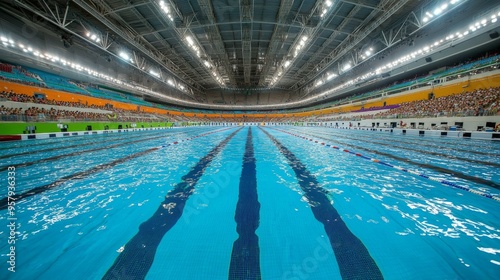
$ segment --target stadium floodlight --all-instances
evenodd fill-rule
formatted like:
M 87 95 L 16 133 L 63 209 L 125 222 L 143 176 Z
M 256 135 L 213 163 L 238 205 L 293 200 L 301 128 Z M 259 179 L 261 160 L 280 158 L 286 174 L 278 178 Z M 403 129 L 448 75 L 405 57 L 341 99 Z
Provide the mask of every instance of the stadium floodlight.
M 119 56 L 123 59 L 127 61 L 131 61 L 130 62 L 132 61 L 130 57 L 126 52 L 122 51 L 119 53 Z
M 290 52 L 288 56 L 285 56 L 285 60 L 282 61 L 279 67 L 277 67 L 277 70 L 274 74 L 274 76 L 271 80 L 270 85 L 273 86 L 286 71 L 283 70 L 287 68 L 293 63 L 293 61 L 300 53 L 307 43 L 309 39 L 309 36 L 305 35 L 296 38 L 294 45 L 290 48 Z M 280 75 L 277 74 L 280 73 Z
M 323 2 L 323 7 L 321 11 L 320 17 L 323 18 L 328 12 L 331 8 L 333 4 L 332 0 L 327 0 Z
M 194 42 L 191 36 L 186 36 L 186 40 L 187 40 L 189 46 L 193 46 L 194 44 Z
M 98 34 L 91 32 L 89 32 L 89 31 L 85 33 L 86 37 L 88 38 L 92 41 L 98 43 L 101 41 L 100 37 Z
M 332 73 L 328 75 L 327 78 L 328 81 L 338 76 L 337 74 L 333 73 Z
M 159 73 L 152 69 L 150 69 L 149 73 L 154 76 L 158 78 L 160 78 L 160 74 Z
M 344 71 L 344 72 L 350 69 L 351 67 L 352 69 L 352 64 L 351 66 L 350 62 L 347 63 L 343 66 L 342 71 Z
M 167 4 L 163 1 L 159 1 L 159 3 L 160 7 L 165 14 L 166 14 L 170 21 L 174 21 L 174 16 L 172 12 L 172 8 Z

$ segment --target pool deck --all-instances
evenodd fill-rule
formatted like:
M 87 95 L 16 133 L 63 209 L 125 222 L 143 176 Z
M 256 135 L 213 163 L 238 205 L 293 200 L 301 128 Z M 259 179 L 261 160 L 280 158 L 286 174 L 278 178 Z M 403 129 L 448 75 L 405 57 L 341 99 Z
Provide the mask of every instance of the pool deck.
M 5 135 L 0 135 L 0 142 L 5 141 L 31 140 L 36 139 L 45 139 L 62 137 L 79 136 L 100 134 L 115 133 L 119 133 L 137 131 L 162 130 L 172 129 L 173 128 L 161 127 L 151 127 L 149 128 L 137 128 L 121 129 L 107 130 L 85 131 L 61 132 L 42 133 L 30 134 Z

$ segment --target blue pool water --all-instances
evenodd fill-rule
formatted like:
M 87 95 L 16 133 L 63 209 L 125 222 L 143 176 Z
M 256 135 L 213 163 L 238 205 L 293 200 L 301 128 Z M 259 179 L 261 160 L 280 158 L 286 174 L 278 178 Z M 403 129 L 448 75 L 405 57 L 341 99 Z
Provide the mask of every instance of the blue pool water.
M 0 144 L 0 178 L 2 185 L 0 207 L 0 252 L 1 256 L 0 279 L 354 279 L 497 279 L 500 274 L 500 201 L 494 199 L 500 195 L 500 142 L 491 141 L 394 135 L 384 132 L 295 127 L 188 127 L 161 131 L 131 132 Z M 11 248 L 9 223 L 15 221 L 15 272 L 8 271 Z M 6 210 L 8 178 L 15 176 L 15 208 Z M 15 167 L 15 173 L 9 175 L 8 167 Z

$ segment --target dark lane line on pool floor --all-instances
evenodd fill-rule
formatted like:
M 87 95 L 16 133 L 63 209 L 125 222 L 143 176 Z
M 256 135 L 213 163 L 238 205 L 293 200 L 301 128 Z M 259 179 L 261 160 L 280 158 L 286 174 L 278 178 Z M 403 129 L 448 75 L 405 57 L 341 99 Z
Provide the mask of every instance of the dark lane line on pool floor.
M 475 163 L 483 165 L 487 165 L 500 168 L 500 164 L 492 162 L 477 160 L 449 155 L 441 153 L 416 149 L 409 147 L 404 147 L 396 146 L 391 144 L 383 143 L 375 141 L 371 141 L 364 139 L 360 140 L 355 138 L 337 135 L 338 134 L 320 133 L 316 132 L 316 134 L 320 134 L 332 137 L 338 136 L 340 138 L 358 141 L 362 141 L 368 143 L 370 143 L 383 146 L 390 147 L 402 150 L 413 151 L 419 153 L 437 156 L 445 157 L 451 159 Z
M 164 135 L 143 139 L 128 142 L 124 143 L 120 143 L 106 146 L 92 149 L 88 150 L 79 151 L 65 154 L 59 155 L 28 162 L 17 164 L 13 164 L 4 166 L 0 166 L 0 172 L 6 170 L 10 167 L 14 167 L 17 169 L 19 168 L 31 166 L 36 164 L 48 162 L 58 160 L 62 158 L 70 157 L 98 151 L 103 150 L 119 147 L 141 142 L 153 140 L 165 137 Z
M 73 145 L 61 147 L 56 147 L 40 150 L 23 152 L 15 154 L 6 155 L 0 156 L 0 159 L 7 158 L 24 155 L 31 154 L 38 154 L 46 152 L 48 152 L 56 150 L 64 150 L 77 147 L 84 147 L 98 144 L 102 144 L 100 143 L 91 142 L 89 143 L 81 143 Z M 125 138 L 120 139 L 116 138 L 118 139 L 113 139 L 111 140 L 116 140 L 112 142 L 117 142 L 117 140 L 122 140 L 126 141 L 129 139 Z M 169 136 L 174 136 L 182 133 L 181 131 L 180 133 L 170 134 L 167 135 Z M 128 142 L 126 143 L 130 143 L 132 142 Z M 108 140 L 110 139 L 105 139 Z
M 260 215 L 259 217 L 260 207 L 257 191 L 256 162 L 252 139 L 252 129 L 250 126 L 248 129 L 245 151 L 243 158 L 242 173 L 240 178 L 238 202 L 236 207 L 235 218 L 237 225 L 236 229 L 239 236 L 237 240 L 233 244 L 228 280 L 251 279 L 261 279 L 259 238 L 255 233 L 259 225 Z
M 0 151 L 8 149 L 17 149 L 25 147 L 29 145 L 29 147 L 37 147 L 50 145 L 54 144 L 56 145 L 62 143 L 62 142 L 67 143 L 72 143 L 80 141 L 91 140 L 90 136 L 95 136 L 97 140 L 100 139 L 105 140 L 118 138 L 123 137 L 127 133 L 121 134 L 123 133 L 103 133 L 103 134 L 75 136 L 67 137 L 60 137 L 56 138 L 42 139 L 22 141 L 17 141 L 18 145 L 14 146 L 4 147 L 0 147 Z M 148 135 L 153 135 L 166 132 L 166 131 L 142 131 L 137 133 L 143 133 Z
M 327 196 L 328 191 L 321 187 L 316 178 L 298 158 L 275 138 L 265 130 L 259 127 L 271 140 L 277 146 L 280 151 L 287 159 L 288 163 L 295 173 L 298 182 L 305 196 L 316 219 L 323 224 L 331 245 L 336 257 L 342 279 L 383 279 L 382 273 L 365 246 L 349 229 L 331 203 Z
M 90 175 L 113 167 L 117 165 L 138 157 L 143 156 L 152 152 L 160 149 L 159 147 L 155 147 L 141 152 L 136 153 L 120 159 L 104 164 L 99 165 L 87 170 L 75 173 L 61 178 L 52 183 L 34 188 L 23 193 L 21 193 L 12 197 L 6 197 L 0 200 L 0 210 L 6 209 L 8 205 L 8 201 L 15 201 L 16 207 L 20 200 L 46 191 L 55 188 L 68 181 L 73 180 L 82 179 Z
M 98 148 L 70 153 L 51 157 L 37 160 L 30 162 L 23 163 L 19 164 L 13 164 L 2 166 L 0 166 L 0 172 L 7 170 L 10 167 L 15 167 L 16 169 L 29 166 L 40 163 L 46 163 L 44 162 L 54 161 L 62 158 L 80 155 L 97 151 L 113 148 L 141 142 L 153 140 L 162 138 L 167 136 L 163 133 L 162 135 L 149 138 L 136 140 L 124 143 L 120 143 L 107 146 Z M 213 133 L 224 130 L 226 129 L 220 130 L 214 130 L 206 132 L 201 135 Z
M 17 204 L 19 200 L 27 197 L 35 195 L 54 188 L 70 180 L 82 179 L 90 175 L 128 161 L 135 158 L 142 156 L 157 150 L 168 146 L 177 144 L 177 141 L 170 144 L 164 145 L 160 147 L 153 148 L 140 152 L 131 155 L 120 159 L 115 160 L 109 163 L 101 164 L 87 170 L 75 173 L 61 178 L 52 183 L 37 187 L 19 194 L 15 195 L 11 197 L 5 197 L 0 200 L 0 210 L 6 209 L 8 202 L 14 200 Z M 224 130 L 216 130 L 211 132 L 205 133 L 190 138 L 188 139 L 193 139 L 208 135 L 214 133 L 220 132 Z
M 500 184 L 496 183 L 492 181 L 466 174 L 457 171 L 444 168 L 428 164 L 411 161 L 410 159 L 400 157 L 387 153 L 369 149 L 359 146 L 348 144 L 342 143 L 335 140 L 306 133 L 302 132 L 296 132 L 300 133 L 321 139 L 344 145 L 348 147 L 354 148 L 366 151 L 371 153 L 388 157 L 403 162 L 425 168 L 442 173 L 453 176 L 470 181 L 474 183 L 477 183 L 492 187 L 496 189 L 500 189 Z M 289 133 L 289 132 L 278 130 L 285 133 Z
M 120 279 L 125 276 L 131 279 L 144 279 L 146 276 L 153 262 L 157 248 L 166 233 L 175 225 L 182 215 L 185 204 L 188 199 L 194 192 L 195 186 L 204 173 L 207 167 L 212 161 L 223 149 L 227 144 L 242 128 L 240 128 L 232 133 L 215 147 L 194 166 L 190 170 L 173 189 L 168 192 L 164 200 L 153 215 L 139 226 L 139 230 L 136 235 L 129 240 L 122 251 L 115 260 L 102 279 Z

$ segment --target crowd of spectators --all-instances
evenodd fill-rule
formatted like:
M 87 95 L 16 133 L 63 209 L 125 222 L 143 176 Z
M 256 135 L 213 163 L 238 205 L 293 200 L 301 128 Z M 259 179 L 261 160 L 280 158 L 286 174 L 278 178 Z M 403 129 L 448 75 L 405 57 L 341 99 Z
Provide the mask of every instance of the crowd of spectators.
M 105 105 L 100 106 L 98 105 L 92 105 L 84 104 L 80 102 L 59 101 L 53 100 L 49 100 L 45 98 L 40 98 L 33 95 L 29 95 L 16 93 L 12 90 L 8 92 L 3 90 L 0 94 L 0 99 L 4 99 L 17 102 L 45 104 L 59 106 L 74 107 L 83 108 L 102 109 L 106 109 Z
M 105 106 L 88 105 L 78 102 L 73 102 L 50 100 L 24 94 L 20 94 L 13 91 L 2 91 L 0 94 L 0 100 L 7 100 L 16 102 L 41 104 L 59 106 L 78 108 L 97 109 L 112 111 L 112 113 L 102 113 L 88 112 L 84 110 L 66 110 L 59 108 L 52 108 L 48 109 L 35 106 L 29 107 L 28 109 L 18 108 L 8 108 L 3 105 L 0 108 L 0 120 L 15 121 L 55 121 L 63 119 L 68 120 L 103 121 L 125 121 L 129 122 L 150 121 L 168 121 L 168 119 L 157 114 L 150 114 L 138 111 L 118 109 L 118 108 L 109 109 Z
M 385 118 L 389 117 L 394 118 L 421 117 L 435 117 L 458 116 L 485 116 L 497 115 L 500 110 L 500 87 L 494 87 L 496 88 L 480 89 L 474 91 L 461 93 L 427 100 L 414 101 L 403 103 L 398 107 L 375 115 L 375 118 Z
M 414 118 L 437 117 L 470 116 L 494 116 L 500 114 L 500 87 L 492 87 L 487 89 L 479 89 L 474 91 L 455 94 L 438 98 L 434 98 L 426 100 L 413 101 L 395 105 L 392 109 L 381 112 L 368 114 L 358 114 L 354 115 L 343 113 L 338 113 L 328 116 L 312 116 L 308 121 L 359 121 L 365 119 L 391 119 Z

